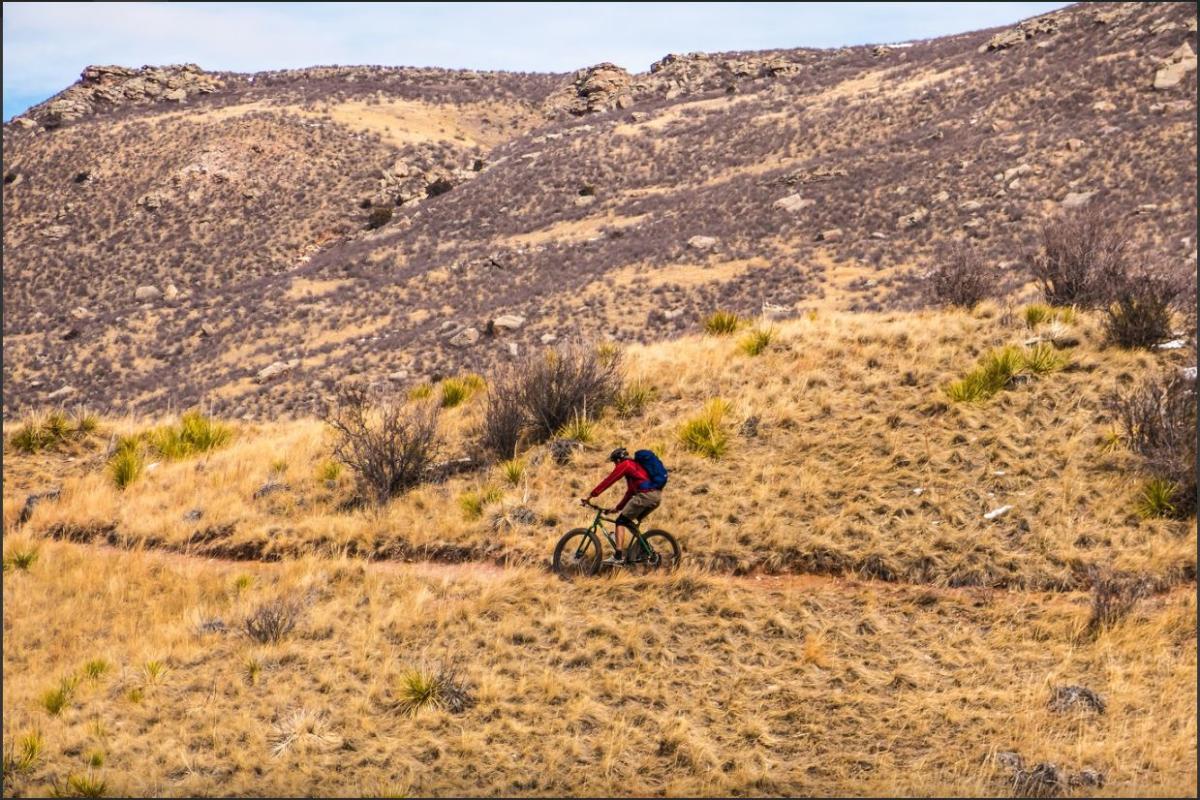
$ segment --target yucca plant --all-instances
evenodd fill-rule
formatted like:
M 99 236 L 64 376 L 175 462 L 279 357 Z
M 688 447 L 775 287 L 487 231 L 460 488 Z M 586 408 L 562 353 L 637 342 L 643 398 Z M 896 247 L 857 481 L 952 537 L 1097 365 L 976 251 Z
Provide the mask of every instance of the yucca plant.
M 1053 345 L 1047 342 L 1042 342 L 1027 350 L 1022 357 L 1021 368 L 1031 374 L 1042 375 L 1058 371 L 1064 368 L 1068 362 L 1067 358 L 1057 352 Z
M 424 708 L 442 709 L 459 714 L 473 704 L 471 689 L 455 668 L 443 666 L 423 666 L 404 672 L 400 677 L 397 693 L 399 697 L 394 706 L 401 714 L 414 715 Z
M 486 387 L 486 382 L 481 375 L 470 373 L 463 376 L 448 378 L 441 382 L 441 404 L 443 408 L 450 408 L 455 407 L 466 401 L 475 394 Z
M 653 398 L 655 394 L 654 387 L 641 380 L 628 382 L 617 394 L 614 401 L 614 409 L 619 417 L 626 418 L 636 416 L 642 413 L 646 406 Z
M 180 459 L 199 453 L 206 453 L 223 446 L 231 440 L 234 431 L 229 427 L 195 411 L 184 413 L 178 424 L 165 426 L 150 433 L 150 440 L 156 451 L 165 458 L 172 460 Z
M 556 434 L 557 438 L 587 443 L 594 439 L 596 424 L 593 420 L 577 413 L 571 420 L 559 428 Z
M 526 473 L 526 463 L 521 459 L 515 458 L 504 461 L 500 465 L 501 472 L 510 485 L 518 485 Z
M 777 331 L 773 328 L 758 328 L 753 330 L 739 342 L 739 348 L 745 353 L 751 356 L 758 356 L 769 346 L 776 336 Z
M 70 704 L 78 679 L 72 676 L 68 676 L 61 679 L 57 687 L 47 690 L 40 696 L 40 704 L 51 716 L 58 716 Z
M 1028 306 L 1024 310 L 1024 318 L 1026 325 L 1029 329 L 1034 329 L 1039 325 L 1054 318 L 1054 313 L 1052 308 L 1045 304 L 1033 304 Z
M 97 680 L 105 674 L 110 668 L 109 662 L 101 658 L 88 660 L 84 667 L 84 675 L 91 680 Z
M 22 735 L 16 742 L 10 741 L 3 757 L 3 773 L 6 777 L 11 774 L 19 772 L 27 772 L 33 769 L 41 758 L 43 747 L 43 739 L 40 731 L 35 731 Z
M 1136 511 L 1144 518 L 1174 517 L 1178 515 L 1179 511 L 1177 500 L 1180 490 L 1179 485 L 1171 481 L 1156 477 L 1149 480 L 1142 486 L 1136 501 Z
M 342 465 L 336 461 L 331 459 L 327 459 L 318 466 L 317 473 L 317 479 L 323 481 L 335 481 L 340 477 L 342 470 Z
M 4 562 L 5 566 L 24 571 L 31 568 L 38 558 L 38 550 L 35 546 L 22 547 L 14 546 L 4 558 Z
M 729 435 L 725 425 L 724 419 L 731 409 L 731 405 L 727 401 L 720 399 L 713 399 L 707 403 L 701 415 L 686 422 L 681 429 L 679 435 L 680 440 L 685 447 L 692 451 L 713 459 L 720 459 L 728 449 Z
M 717 311 L 706 318 L 703 323 L 705 331 L 712 335 L 728 335 L 735 332 L 744 325 L 744 320 L 736 313 L 724 311 Z
M 127 437 L 119 443 L 116 451 L 109 462 L 110 473 L 117 488 L 123 490 L 133 483 L 140 475 L 144 468 L 144 458 L 137 440 Z

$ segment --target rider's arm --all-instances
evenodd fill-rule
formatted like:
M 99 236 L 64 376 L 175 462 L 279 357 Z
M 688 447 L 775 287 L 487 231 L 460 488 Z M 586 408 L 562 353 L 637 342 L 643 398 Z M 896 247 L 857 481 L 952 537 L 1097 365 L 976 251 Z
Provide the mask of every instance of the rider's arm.
M 591 493 L 589 497 L 595 498 L 602 493 L 617 480 L 624 475 L 628 468 L 628 462 L 621 462 L 615 467 L 611 474 L 601 481 Z

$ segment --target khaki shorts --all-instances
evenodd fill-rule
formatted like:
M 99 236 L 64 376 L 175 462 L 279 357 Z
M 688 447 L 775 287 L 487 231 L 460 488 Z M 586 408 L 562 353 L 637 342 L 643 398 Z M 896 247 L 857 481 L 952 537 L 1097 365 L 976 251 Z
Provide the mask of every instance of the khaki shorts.
M 632 521 L 639 522 L 660 505 L 661 501 L 661 490 L 653 490 L 634 494 L 618 514 Z

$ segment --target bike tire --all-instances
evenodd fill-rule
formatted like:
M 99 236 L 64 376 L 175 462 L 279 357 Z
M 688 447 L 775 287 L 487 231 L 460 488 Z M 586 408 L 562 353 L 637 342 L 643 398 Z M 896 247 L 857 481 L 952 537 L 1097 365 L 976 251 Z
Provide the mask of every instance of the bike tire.
M 602 546 L 598 538 L 592 531 L 583 528 L 571 529 L 562 536 L 555 547 L 552 564 L 553 571 L 566 581 L 577 577 L 588 577 L 596 574 L 599 570 L 603 554 Z
M 659 529 L 654 529 L 644 533 L 643 537 L 653 550 L 654 556 L 658 559 L 656 564 L 637 560 L 645 556 L 641 543 L 635 538 L 627 549 L 627 558 L 631 567 L 637 571 L 644 573 L 655 571 L 670 572 L 677 568 L 681 560 L 682 554 L 681 548 L 676 540 L 669 532 Z

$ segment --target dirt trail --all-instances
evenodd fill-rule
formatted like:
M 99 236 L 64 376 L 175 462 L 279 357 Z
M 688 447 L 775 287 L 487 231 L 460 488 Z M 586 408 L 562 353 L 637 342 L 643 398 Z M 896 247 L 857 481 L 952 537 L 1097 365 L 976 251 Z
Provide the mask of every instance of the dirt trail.
M 756 574 L 738 575 L 700 570 L 693 574 L 747 588 L 769 591 L 830 591 L 853 592 L 869 587 L 872 591 L 893 595 L 910 595 L 919 602 L 922 598 L 967 598 L 990 602 L 995 597 L 1028 595 L 1032 592 L 984 587 L 945 587 L 842 577 L 817 574 Z M 426 560 L 363 559 L 350 557 L 346 561 L 362 564 L 366 569 L 395 574 L 413 574 L 430 579 L 460 580 L 464 579 L 493 582 L 524 572 L 550 573 L 545 565 L 522 565 L 502 566 L 494 563 L 478 561 L 449 562 Z M 53 540 L 70 546 L 108 552 L 137 553 L 180 568 L 199 567 L 222 567 L 243 570 L 274 570 L 303 559 L 272 561 L 235 559 L 185 553 L 152 547 L 124 548 L 105 543 Z M 1085 593 L 1080 592 L 1057 592 L 1052 594 L 1069 602 Z M 616 573 L 601 575 L 590 580 L 605 580 L 617 577 Z M 330 561 L 334 559 L 313 555 L 311 560 Z

